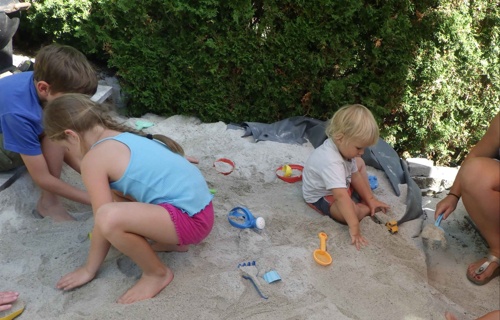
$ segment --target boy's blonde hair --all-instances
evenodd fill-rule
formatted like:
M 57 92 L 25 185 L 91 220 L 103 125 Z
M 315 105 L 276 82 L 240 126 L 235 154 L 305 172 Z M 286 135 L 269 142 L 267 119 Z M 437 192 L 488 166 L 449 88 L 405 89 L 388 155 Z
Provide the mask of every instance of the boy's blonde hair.
M 331 139 L 335 141 L 343 137 L 349 142 L 355 141 L 369 146 L 377 143 L 379 136 L 379 129 L 371 111 L 364 106 L 359 104 L 355 104 L 351 105 L 346 105 L 337 110 L 334 115 L 329 121 L 325 133 Z
M 93 95 L 97 90 L 98 82 L 97 75 L 94 69 L 83 53 L 72 47 L 67 45 L 51 44 L 40 49 L 35 58 L 34 71 L 34 81 L 46 81 L 50 86 L 50 90 L 52 94 L 61 93 L 80 93 L 89 95 Z

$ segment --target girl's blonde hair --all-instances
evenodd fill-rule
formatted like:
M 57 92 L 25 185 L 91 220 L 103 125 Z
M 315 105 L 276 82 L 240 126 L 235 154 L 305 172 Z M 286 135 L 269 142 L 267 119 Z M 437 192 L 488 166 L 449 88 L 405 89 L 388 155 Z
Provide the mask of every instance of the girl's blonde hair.
M 358 104 L 354 104 L 352 105 L 346 105 L 337 110 L 334 115 L 329 121 L 325 131 L 326 135 L 333 140 L 337 140 L 343 137 L 350 142 L 355 141 L 369 146 L 377 143 L 379 136 L 379 128 L 371 112 L 365 106 Z
M 161 141 L 172 151 L 184 156 L 183 148 L 175 141 L 163 135 L 156 134 L 152 135 L 143 133 L 128 126 L 117 122 L 112 118 L 108 108 L 91 100 L 89 96 L 77 93 L 69 93 L 60 96 L 48 103 L 44 109 L 44 131 L 46 136 L 50 139 L 55 141 L 62 140 L 66 138 L 65 130 L 69 129 L 74 131 L 82 137 L 83 133 L 88 131 L 98 126 L 121 132 L 130 132 L 151 139 L 155 139 Z

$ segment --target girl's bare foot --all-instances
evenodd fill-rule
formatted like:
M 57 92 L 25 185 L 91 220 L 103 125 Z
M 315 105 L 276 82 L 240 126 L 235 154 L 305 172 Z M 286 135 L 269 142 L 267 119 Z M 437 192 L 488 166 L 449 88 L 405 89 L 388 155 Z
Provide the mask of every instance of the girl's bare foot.
M 61 205 L 46 206 L 42 205 L 40 201 L 38 202 L 36 209 L 38 214 L 45 218 L 45 217 L 49 217 L 53 219 L 53 220 L 57 222 L 70 221 L 75 221 L 76 219 L 69 214 L 65 208 Z
M 168 244 L 160 243 L 156 242 L 151 245 L 152 249 L 157 252 L 186 252 L 190 249 L 188 245 L 180 245 Z
M 172 271 L 167 267 L 164 274 L 160 276 L 156 275 L 145 275 L 144 273 L 137 283 L 119 298 L 117 302 L 123 304 L 130 304 L 139 301 L 149 299 L 155 296 L 165 288 L 173 279 L 174 275 Z

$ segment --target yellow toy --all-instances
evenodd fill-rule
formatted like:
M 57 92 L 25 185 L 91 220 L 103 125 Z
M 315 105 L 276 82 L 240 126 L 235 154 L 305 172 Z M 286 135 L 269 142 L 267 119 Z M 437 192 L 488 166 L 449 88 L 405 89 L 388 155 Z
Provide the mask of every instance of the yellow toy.
M 286 177 L 290 177 L 292 174 L 292 168 L 288 165 L 284 165 L 282 169 L 283 171 L 283 176 Z
M 395 220 L 391 220 L 391 221 L 386 222 L 385 226 L 387 227 L 388 231 L 392 234 L 394 234 L 398 232 L 398 226 L 396 221 Z

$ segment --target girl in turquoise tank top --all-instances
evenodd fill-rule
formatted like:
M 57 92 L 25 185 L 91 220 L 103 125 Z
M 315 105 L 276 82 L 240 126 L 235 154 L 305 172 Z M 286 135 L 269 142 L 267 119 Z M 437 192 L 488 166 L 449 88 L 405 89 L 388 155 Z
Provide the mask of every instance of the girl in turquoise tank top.
M 64 147 L 67 153 L 80 161 L 80 169 L 83 182 L 89 194 L 94 215 L 94 221 L 89 254 L 85 265 L 62 277 L 55 286 L 62 290 L 69 290 L 83 285 L 93 280 L 112 245 L 133 260 L 142 269 L 142 276 L 133 287 L 127 290 L 117 301 L 126 304 L 154 297 L 173 280 L 173 271 L 161 261 L 154 251 L 187 251 L 190 244 L 197 244 L 207 237 L 213 226 L 214 217 L 211 194 L 200 170 L 185 157 L 182 147 L 173 140 L 163 135 L 146 135 L 115 121 L 104 107 L 90 100 L 88 96 L 77 94 L 64 94 L 47 105 L 44 111 L 44 128 L 48 138 Z

